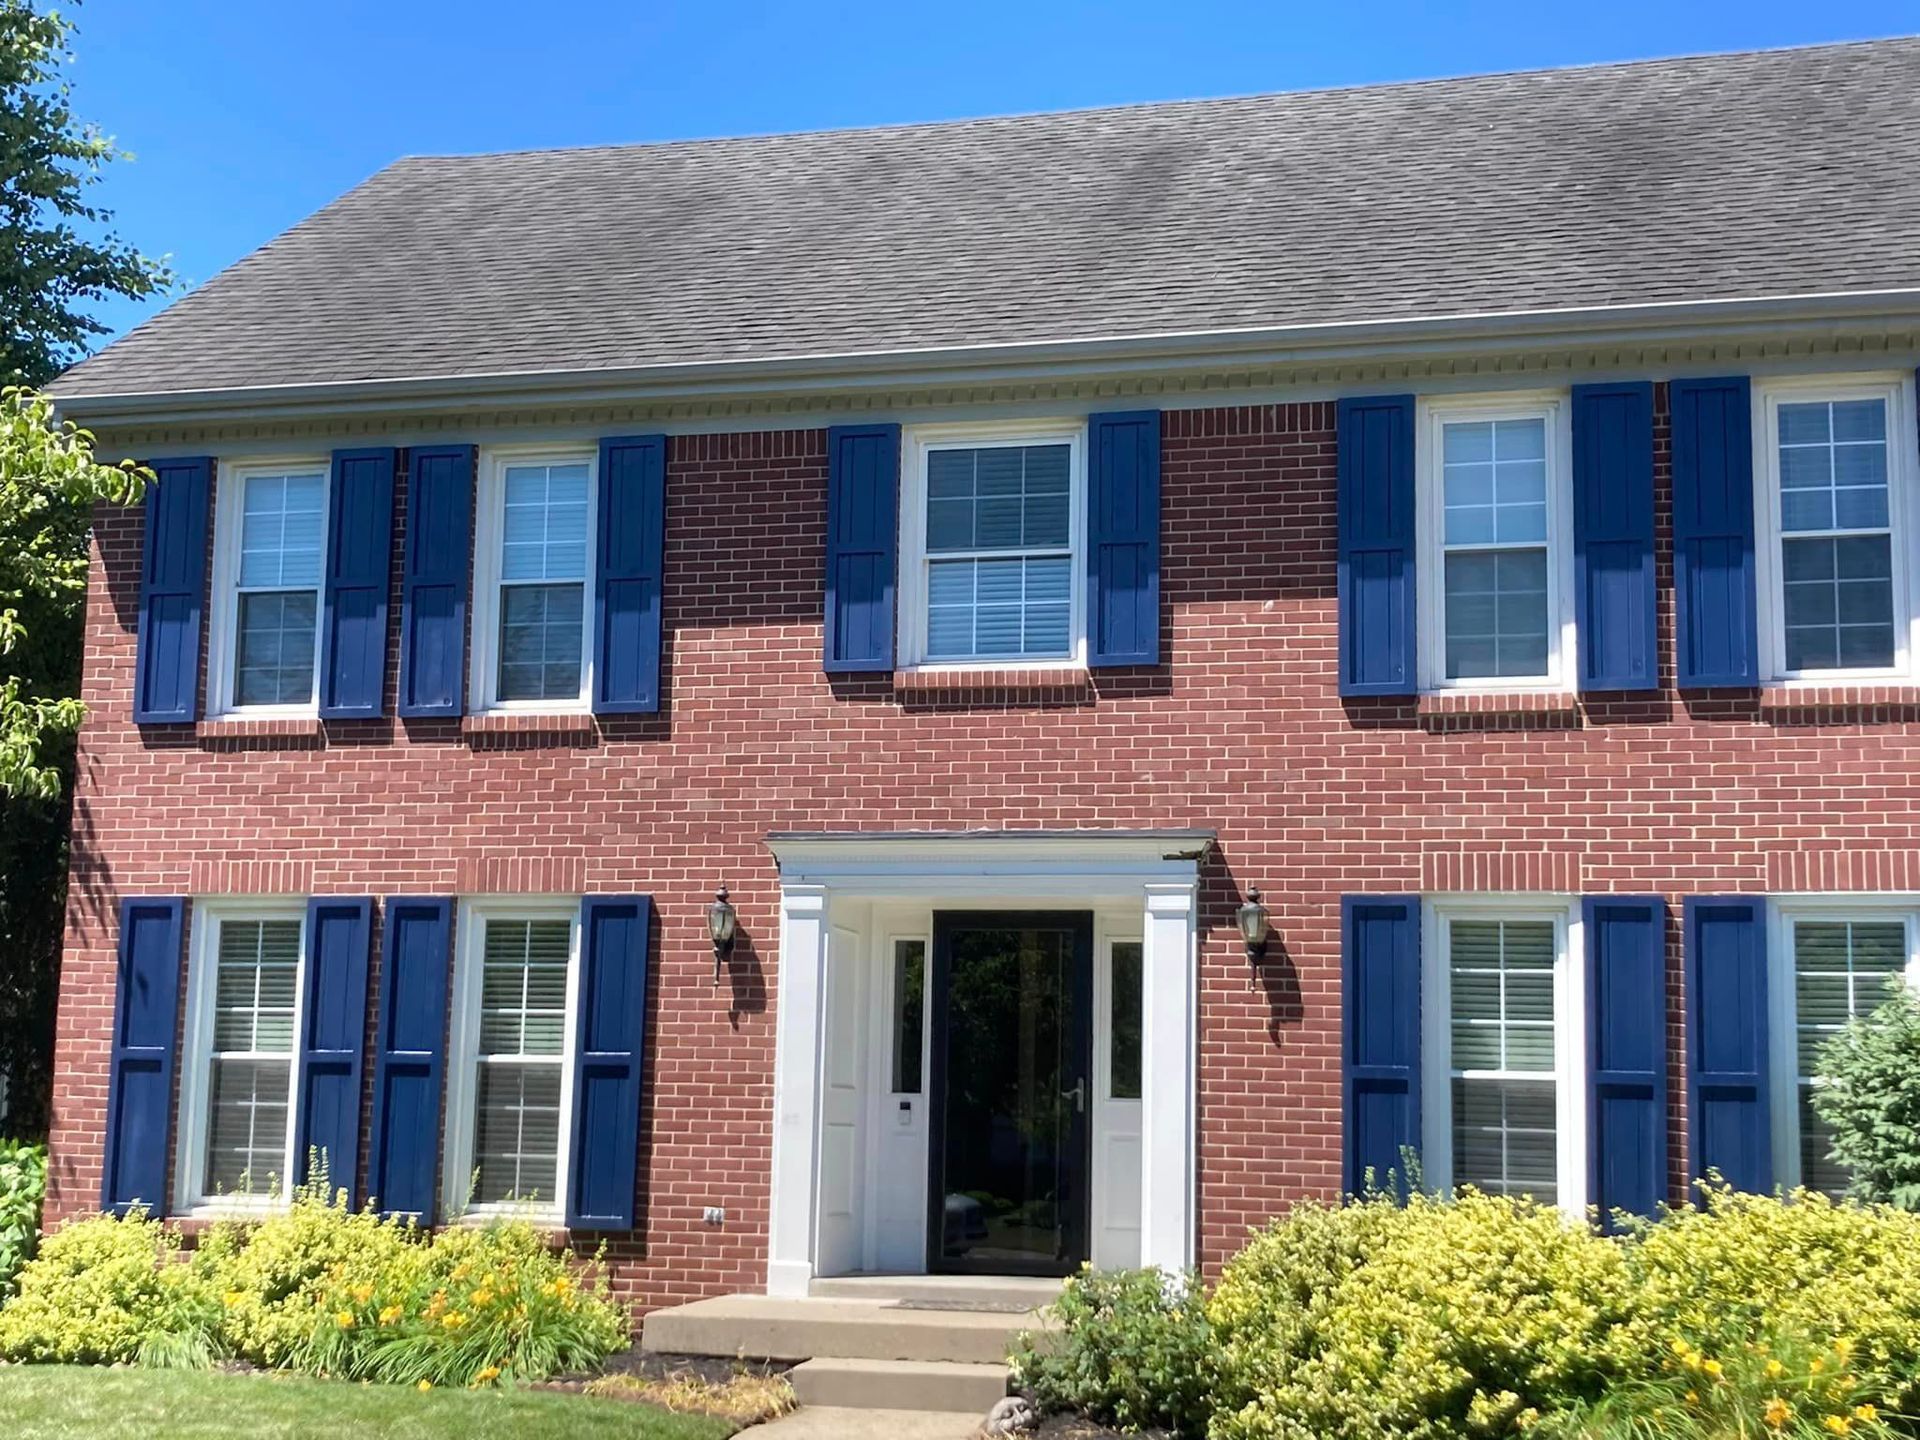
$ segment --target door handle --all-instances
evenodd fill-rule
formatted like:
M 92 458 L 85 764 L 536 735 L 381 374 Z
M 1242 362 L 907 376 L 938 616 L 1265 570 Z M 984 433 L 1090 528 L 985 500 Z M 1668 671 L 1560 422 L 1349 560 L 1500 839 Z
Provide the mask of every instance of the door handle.
M 1086 1109 L 1086 1083 L 1085 1078 L 1081 1077 L 1073 1088 L 1060 1092 L 1062 1099 L 1072 1099 L 1075 1103 L 1077 1112 L 1084 1114 Z

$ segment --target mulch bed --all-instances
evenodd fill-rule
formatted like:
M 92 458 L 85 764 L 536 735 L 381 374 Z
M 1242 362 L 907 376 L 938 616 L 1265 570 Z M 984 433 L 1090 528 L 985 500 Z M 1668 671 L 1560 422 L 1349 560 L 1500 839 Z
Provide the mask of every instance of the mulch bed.
M 1130 1435 L 1104 1427 L 1082 1417 L 1064 1414 L 1056 1414 L 1044 1418 L 1038 1430 L 1031 1433 L 1041 1440 L 1153 1440 L 1160 1432 L 1142 1432 Z

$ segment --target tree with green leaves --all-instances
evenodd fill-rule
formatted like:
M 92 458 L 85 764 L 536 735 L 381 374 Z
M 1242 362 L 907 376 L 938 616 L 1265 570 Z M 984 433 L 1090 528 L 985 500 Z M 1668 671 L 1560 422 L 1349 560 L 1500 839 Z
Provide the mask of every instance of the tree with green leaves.
M 1818 1062 L 1825 1082 L 1813 1090 L 1812 1104 L 1833 1133 L 1831 1155 L 1851 1173 L 1850 1193 L 1856 1198 L 1920 1212 L 1920 999 L 1903 980 L 1889 982 L 1889 999 L 1868 1016 L 1856 1020 L 1825 1045 Z
M 0 360 L 0 512 L 0 1071 L 9 1088 L 6 1130 L 34 1136 L 46 1126 L 66 872 L 74 734 L 82 712 L 78 697 L 90 519 L 95 504 L 136 499 L 144 476 L 136 467 L 98 463 L 89 435 L 55 419 L 50 405 L 30 391 L 73 363 L 107 331 L 91 308 L 107 297 L 146 298 L 171 285 L 168 269 L 111 232 L 109 215 L 90 195 L 110 162 L 126 158 L 111 139 L 74 117 L 65 73 L 75 30 L 67 15 L 25 0 L 0 0 Z

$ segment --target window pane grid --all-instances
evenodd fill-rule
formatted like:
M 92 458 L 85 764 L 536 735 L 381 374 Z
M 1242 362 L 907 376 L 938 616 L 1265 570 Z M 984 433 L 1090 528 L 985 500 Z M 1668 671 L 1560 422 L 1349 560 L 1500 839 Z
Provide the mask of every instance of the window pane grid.
M 501 532 L 496 675 L 496 697 L 502 701 L 579 700 L 584 686 L 585 588 L 588 574 L 590 466 L 583 462 L 509 465 L 503 469 L 500 497 Z
M 204 1190 L 208 1195 L 264 1190 L 286 1170 L 295 1013 L 302 929 L 300 920 L 219 921 L 215 965 Z
M 1793 934 L 1797 1106 L 1802 1185 L 1837 1196 L 1846 1192 L 1849 1174 L 1830 1159 L 1832 1133 L 1813 1108 L 1812 1093 L 1822 1082 L 1817 1072 L 1820 1051 L 1854 1019 L 1869 1014 L 1885 1000 L 1888 981 L 1904 973 L 1907 965 L 1906 925 L 1902 920 L 1856 921 L 1796 921 Z
M 1441 428 L 1441 452 L 1444 667 L 1448 679 L 1545 677 L 1549 667 L 1548 461 L 1546 419 L 1536 417 L 1444 423 Z
M 233 703 L 238 706 L 311 704 L 314 694 L 326 476 L 320 473 L 247 476 L 240 481 L 239 557 L 234 589 Z
M 1785 667 L 1790 671 L 1888 668 L 1896 662 L 1896 646 L 1886 402 L 1879 397 L 1782 403 L 1776 411 Z
M 1072 556 L 1070 503 L 1072 447 L 1063 443 L 933 448 L 926 455 L 927 649 L 928 659 L 1065 658 L 1071 653 Z
M 1448 927 L 1453 1162 L 1454 1182 L 1499 1195 L 1531 1195 L 1544 1203 L 1558 1203 L 1555 973 L 1558 947 L 1554 922 L 1529 920 L 1452 921 Z
M 476 1048 L 474 1202 L 484 1205 L 555 1198 L 557 1185 L 567 990 L 572 948 L 572 926 L 570 920 L 489 920 L 484 921 L 479 1027 Z

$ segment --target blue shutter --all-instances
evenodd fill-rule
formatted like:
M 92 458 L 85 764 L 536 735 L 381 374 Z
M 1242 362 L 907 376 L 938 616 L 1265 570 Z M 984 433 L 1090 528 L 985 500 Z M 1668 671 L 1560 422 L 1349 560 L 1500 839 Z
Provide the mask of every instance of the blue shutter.
M 101 1201 L 103 1209 L 122 1215 L 137 1201 L 155 1215 L 166 1213 L 166 1179 L 173 1107 L 173 1083 L 184 898 L 124 898 L 119 909 L 120 926 Z
M 1658 897 L 1588 896 L 1583 903 L 1586 956 L 1589 1204 L 1597 1206 L 1605 1224 L 1615 1210 L 1652 1217 L 1667 1194 L 1667 985 L 1665 959 L 1665 903 Z
M 1161 456 L 1161 415 L 1157 410 L 1093 415 L 1089 420 L 1089 523 L 1087 564 L 1090 650 L 1089 663 L 1094 667 L 1153 665 L 1159 663 L 1159 603 Z
M 331 1191 L 346 1191 L 351 1199 L 358 1200 L 357 1172 L 361 1109 L 361 1063 L 367 1017 L 366 1006 L 372 901 L 368 898 L 318 897 L 309 901 L 297 1079 L 294 1170 L 300 1184 L 309 1181 L 309 1150 L 324 1152 Z
M 898 533 L 898 490 L 901 428 L 893 424 L 832 426 L 828 433 L 829 463 L 825 589 L 824 670 L 830 673 L 889 671 L 894 667 L 894 628 Z
M 1655 599 L 1652 405 L 1654 389 L 1649 381 L 1576 386 L 1572 390 L 1573 488 L 1576 616 L 1579 645 L 1579 689 L 1586 691 L 1655 689 L 1658 684 Z
M 1759 684 L 1755 565 L 1755 507 L 1749 380 L 1745 377 L 1675 381 L 1670 383 L 1678 678 L 1681 689 Z
M 203 457 L 149 462 L 155 479 L 146 492 L 143 571 L 138 619 L 134 720 L 140 724 L 193 722 L 199 715 L 201 615 L 205 588 L 213 461 Z
M 329 496 L 327 550 L 322 627 L 320 715 L 327 718 L 373 718 L 383 714 L 396 450 L 384 448 L 334 451 Z
M 451 968 L 451 900 L 437 897 L 396 897 L 386 900 L 375 1047 L 375 1073 L 367 1193 L 385 1214 L 409 1214 L 431 1224 L 435 1202 L 445 1041 Z
M 666 439 L 664 435 L 602 439 L 599 453 L 598 552 L 595 581 L 593 710 L 597 713 L 655 713 L 660 701 L 661 621 Z
M 474 446 L 416 447 L 409 452 L 408 503 L 402 595 L 402 628 L 398 711 L 401 716 L 459 716 L 464 708 L 466 610 L 471 556 L 471 519 L 473 503 Z
M 582 901 L 582 950 L 576 1022 L 576 1051 L 567 1222 L 572 1229 L 631 1230 L 635 1224 L 638 1130 L 641 1101 L 651 899 L 645 896 L 595 897 Z
M 1421 902 L 1418 896 L 1349 896 L 1343 897 L 1343 1035 L 1344 1191 L 1361 1194 L 1371 1170 L 1375 1185 L 1385 1186 L 1392 1174 L 1403 1191 L 1407 1180 L 1405 1152 L 1418 1149 L 1421 1140 L 1420 1049 L 1421 978 L 1420 971 Z
M 1343 398 L 1337 408 L 1339 655 L 1339 691 L 1345 695 L 1404 695 L 1416 691 L 1416 608 L 1414 396 Z
M 1774 1188 L 1768 1062 L 1768 1013 L 1764 905 L 1759 897 L 1688 897 L 1684 909 L 1686 964 L 1689 1172 L 1696 1179 L 1715 1169 L 1738 1190 L 1765 1193 Z

